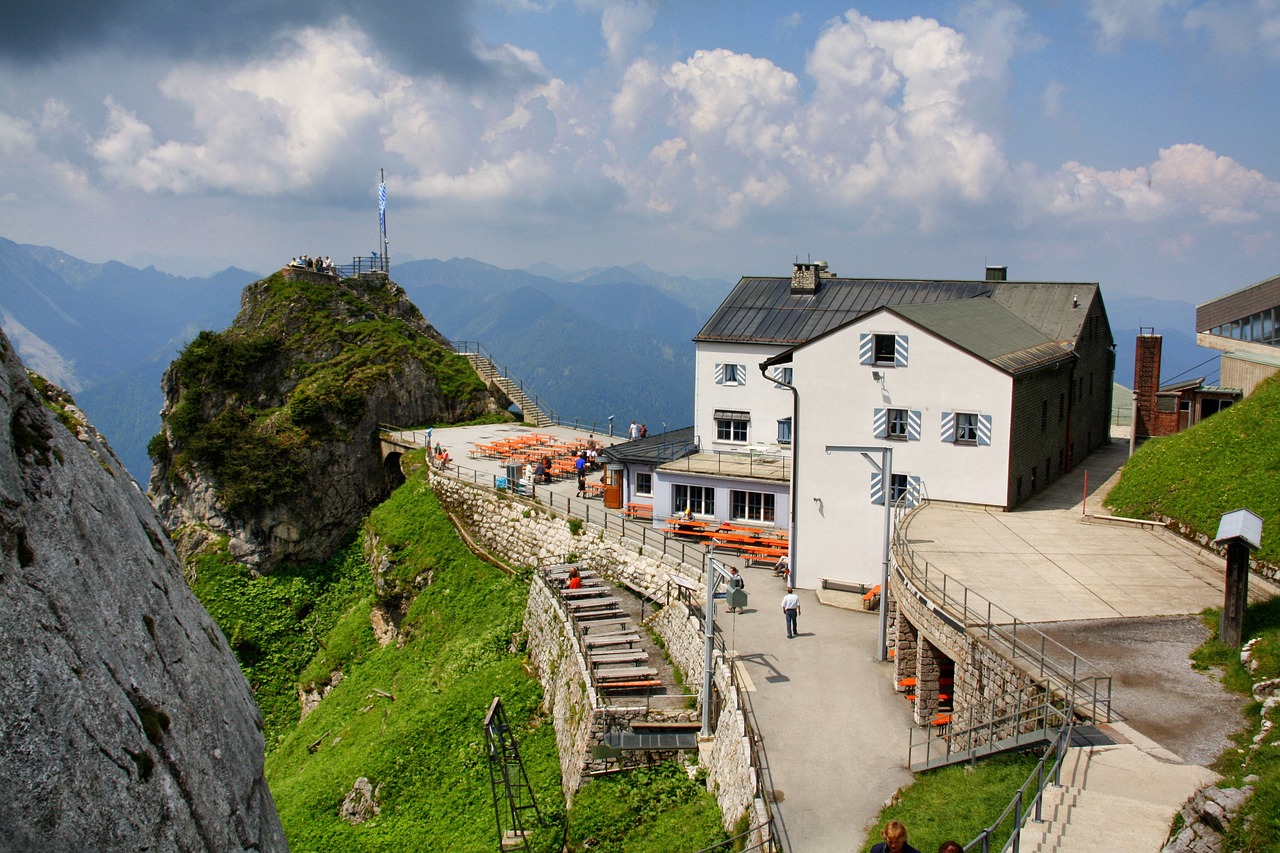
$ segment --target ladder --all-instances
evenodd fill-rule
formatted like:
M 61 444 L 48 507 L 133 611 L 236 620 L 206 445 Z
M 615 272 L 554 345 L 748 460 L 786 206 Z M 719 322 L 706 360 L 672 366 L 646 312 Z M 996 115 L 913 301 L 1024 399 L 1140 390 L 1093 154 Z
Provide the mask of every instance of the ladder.
M 495 697 L 485 718 L 485 731 L 499 851 L 530 850 L 528 839 L 529 831 L 524 827 L 523 813 L 531 809 L 536 821 L 540 823 L 541 819 L 529 780 L 519 753 L 518 744 L 507 722 L 500 697 Z

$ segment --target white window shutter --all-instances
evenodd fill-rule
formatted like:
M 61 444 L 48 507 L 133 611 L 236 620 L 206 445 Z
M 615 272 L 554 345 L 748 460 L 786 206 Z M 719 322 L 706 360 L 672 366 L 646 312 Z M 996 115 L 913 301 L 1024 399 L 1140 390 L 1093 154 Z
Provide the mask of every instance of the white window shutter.
M 908 339 L 907 335 L 895 335 L 895 347 L 894 364 L 898 367 L 903 367 L 907 365 Z
M 919 441 L 921 438 L 921 423 L 922 419 L 920 410 L 908 410 L 908 441 Z
M 860 333 L 859 342 L 859 363 L 865 365 L 870 365 L 874 363 L 874 335 L 870 333 Z
M 879 439 L 883 439 L 887 437 L 887 409 L 883 408 L 873 408 L 873 437 Z
M 941 422 L 941 441 L 950 443 L 955 441 L 955 412 L 943 412 Z
M 919 476 L 913 476 L 909 475 L 907 478 L 907 483 L 906 506 L 913 507 L 919 504 L 922 498 L 922 478 Z
M 724 384 L 724 364 L 716 362 L 714 372 L 714 380 L 715 384 Z
M 992 439 L 992 416 L 988 414 L 983 414 L 978 417 L 977 445 L 982 446 L 990 446 Z
M 736 372 L 737 376 L 737 385 L 745 385 L 746 371 L 746 364 L 738 364 Z
M 874 471 L 871 473 L 870 494 L 871 502 L 876 505 L 883 505 L 885 499 L 883 477 L 881 471 Z

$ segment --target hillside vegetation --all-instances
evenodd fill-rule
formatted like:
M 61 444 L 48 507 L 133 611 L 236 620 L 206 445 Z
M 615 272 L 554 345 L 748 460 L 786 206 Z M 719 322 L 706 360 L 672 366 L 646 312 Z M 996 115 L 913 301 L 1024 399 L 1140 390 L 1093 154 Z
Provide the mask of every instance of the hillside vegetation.
M 572 814 L 566 814 L 553 726 L 541 710 L 542 688 L 529 669 L 521 631 L 529 577 L 511 577 L 472 555 L 462 542 L 425 481 L 420 454 L 409 463 L 408 480 L 367 518 L 364 535 L 375 537 L 392 561 L 381 601 L 359 538 L 329 562 L 256 577 L 220 552 L 197 559 L 195 590 L 231 641 L 267 721 L 267 778 L 292 851 L 493 850 L 497 838 L 482 720 L 494 696 L 501 696 L 543 818 L 532 840 L 534 851 L 558 851 L 567 840 L 572 850 L 626 853 L 694 851 L 724 839 L 717 805 L 702 783 L 675 766 L 589 783 L 579 795 Z M 344 798 L 361 776 L 374 788 L 381 812 L 361 825 L 351 825 L 338 814 Z M 402 615 L 397 643 L 379 646 L 371 627 L 370 612 L 378 604 L 394 604 Z M 301 718 L 298 688 L 322 689 L 334 685 L 311 713 Z
M 1280 417 L 1280 375 L 1260 385 L 1250 397 L 1184 431 L 1168 437 L 1148 440 L 1127 464 L 1106 502 L 1115 514 L 1128 517 L 1173 519 L 1189 536 L 1214 538 L 1222 514 L 1245 507 L 1264 519 L 1262 545 L 1254 557 L 1273 564 L 1280 561 Z

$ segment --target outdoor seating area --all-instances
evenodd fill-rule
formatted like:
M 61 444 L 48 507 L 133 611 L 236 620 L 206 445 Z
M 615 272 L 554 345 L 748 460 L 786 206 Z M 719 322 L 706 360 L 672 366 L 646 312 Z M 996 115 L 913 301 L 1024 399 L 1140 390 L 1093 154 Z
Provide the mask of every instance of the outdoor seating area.
M 531 471 L 541 462 L 545 468 L 545 481 L 561 480 L 573 477 L 577 475 L 576 460 L 580 454 L 586 454 L 589 461 L 593 459 L 600 444 L 590 438 L 576 438 L 570 439 L 542 433 L 531 433 L 484 442 L 474 442 L 469 453 L 472 458 L 494 460 L 525 465 Z
M 547 581 L 558 590 L 558 595 L 576 626 L 596 685 L 602 692 L 662 688 L 658 668 L 649 665 L 649 654 L 641 645 L 641 638 L 636 625 L 623 609 L 614 589 L 595 572 L 573 564 L 550 568 L 546 573 Z M 570 586 L 570 578 L 576 576 L 579 586 Z
M 708 521 L 677 516 L 668 519 L 666 531 L 672 535 L 692 538 L 701 542 L 709 547 L 739 555 L 750 561 L 773 562 L 789 553 L 788 535 L 785 531 L 751 526 L 730 522 Z

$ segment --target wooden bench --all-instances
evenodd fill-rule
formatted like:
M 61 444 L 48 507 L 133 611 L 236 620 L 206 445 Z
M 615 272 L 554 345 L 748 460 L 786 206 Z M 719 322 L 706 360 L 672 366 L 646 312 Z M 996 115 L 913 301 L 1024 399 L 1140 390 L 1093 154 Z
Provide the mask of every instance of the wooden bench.
M 594 648 L 606 646 L 620 645 L 624 644 L 629 645 L 638 642 L 640 638 L 638 634 L 610 634 L 612 635 L 595 636 L 589 635 L 583 639 L 588 648 Z
M 881 584 L 876 584 L 862 596 L 862 602 L 864 610 L 874 610 L 879 607 L 881 594 Z
M 591 651 L 590 656 L 590 661 L 593 666 L 606 666 L 612 664 L 636 663 L 648 660 L 648 652 L 641 650 L 611 651 Z
M 597 680 L 612 680 L 619 679 L 628 680 L 656 676 L 658 671 L 655 667 L 632 666 L 608 666 L 598 668 L 595 672 Z
M 624 510 L 624 515 L 629 518 L 647 520 L 653 520 L 653 508 L 652 504 L 628 503 Z
M 664 682 L 658 680 L 641 680 L 637 681 L 615 682 L 606 683 L 599 685 L 602 690 L 606 690 L 613 691 L 625 689 L 636 689 L 662 687 Z
M 1167 523 L 1148 519 L 1143 519 L 1093 514 L 1091 518 L 1105 522 L 1114 522 L 1140 526 L 1145 529 L 1149 529 L 1157 527 L 1167 527 Z
M 567 603 L 572 611 L 576 613 L 590 610 L 603 609 L 618 610 L 621 603 L 620 599 L 612 597 L 605 597 L 595 596 L 568 600 Z M 606 590 L 606 594 L 610 591 Z
M 604 493 L 604 485 L 597 482 L 585 482 L 585 494 L 587 498 L 602 498 Z

